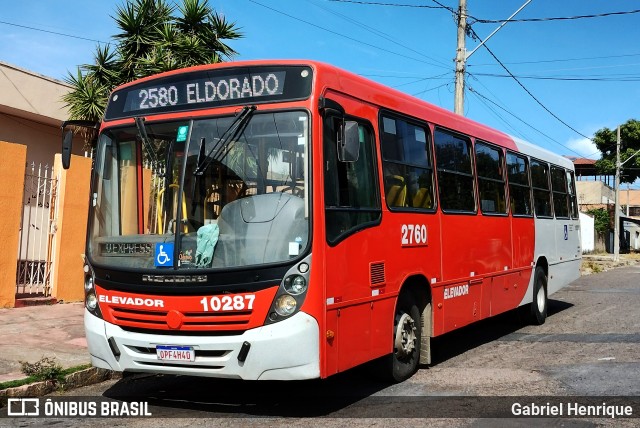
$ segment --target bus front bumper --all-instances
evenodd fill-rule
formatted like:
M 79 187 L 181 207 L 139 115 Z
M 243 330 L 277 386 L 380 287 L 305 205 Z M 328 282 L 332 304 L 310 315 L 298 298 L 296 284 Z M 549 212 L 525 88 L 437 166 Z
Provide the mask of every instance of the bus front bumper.
M 240 335 L 226 336 L 186 336 L 130 332 L 94 316 L 85 309 L 85 328 L 91 361 L 94 366 L 116 371 L 140 372 L 242 379 L 249 380 L 294 380 L 320 378 L 319 353 L 319 326 L 314 318 L 303 312 L 299 312 L 287 320 L 249 330 Z M 185 346 L 192 347 L 195 352 L 195 362 L 165 362 L 158 359 L 156 352 L 156 345 Z M 237 359 L 244 342 L 250 343 L 250 349 L 243 362 Z

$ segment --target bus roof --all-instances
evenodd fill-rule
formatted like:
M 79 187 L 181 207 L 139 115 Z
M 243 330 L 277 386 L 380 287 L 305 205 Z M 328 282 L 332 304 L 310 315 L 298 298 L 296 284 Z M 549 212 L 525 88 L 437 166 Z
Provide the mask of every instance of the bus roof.
M 132 81 L 118 87 L 114 91 L 120 90 L 133 85 L 187 72 L 211 70 L 239 67 L 262 66 L 311 66 L 315 71 L 315 86 L 312 97 L 323 96 L 329 88 L 360 99 L 383 109 L 387 109 L 424 121 L 465 134 L 469 136 L 503 146 L 509 149 L 527 154 L 534 157 L 573 169 L 573 164 L 569 159 L 525 141 L 432 104 L 354 73 L 326 63 L 312 60 L 258 60 L 227 62 L 195 66 L 166 72 Z

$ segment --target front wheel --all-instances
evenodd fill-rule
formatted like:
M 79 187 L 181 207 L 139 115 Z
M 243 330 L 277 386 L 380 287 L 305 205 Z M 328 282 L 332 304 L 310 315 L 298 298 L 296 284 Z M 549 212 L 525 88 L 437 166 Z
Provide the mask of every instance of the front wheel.
M 544 324 L 547 316 L 547 305 L 548 301 L 547 296 L 547 276 L 544 270 L 540 267 L 536 267 L 534 275 L 533 294 L 533 300 L 530 307 L 530 316 L 531 322 L 535 325 L 540 325 Z

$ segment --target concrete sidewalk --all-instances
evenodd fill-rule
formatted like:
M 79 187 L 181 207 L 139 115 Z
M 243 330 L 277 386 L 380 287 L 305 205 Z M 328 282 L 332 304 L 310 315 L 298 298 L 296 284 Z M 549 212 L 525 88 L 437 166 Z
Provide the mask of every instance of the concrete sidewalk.
M 0 309 L 0 382 L 25 378 L 21 370 L 20 360 L 32 363 L 36 362 L 43 357 L 54 357 L 63 367 L 67 368 L 90 363 L 90 359 L 84 332 L 83 319 L 84 307 L 83 303 L 69 303 L 41 306 L 32 306 L 8 309 Z

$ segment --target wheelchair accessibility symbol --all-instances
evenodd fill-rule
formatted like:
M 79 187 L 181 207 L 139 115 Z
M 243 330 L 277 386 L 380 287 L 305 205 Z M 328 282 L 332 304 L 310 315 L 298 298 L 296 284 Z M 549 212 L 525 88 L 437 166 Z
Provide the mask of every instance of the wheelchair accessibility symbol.
M 173 261 L 174 243 L 155 243 L 154 262 L 155 267 L 173 267 Z

